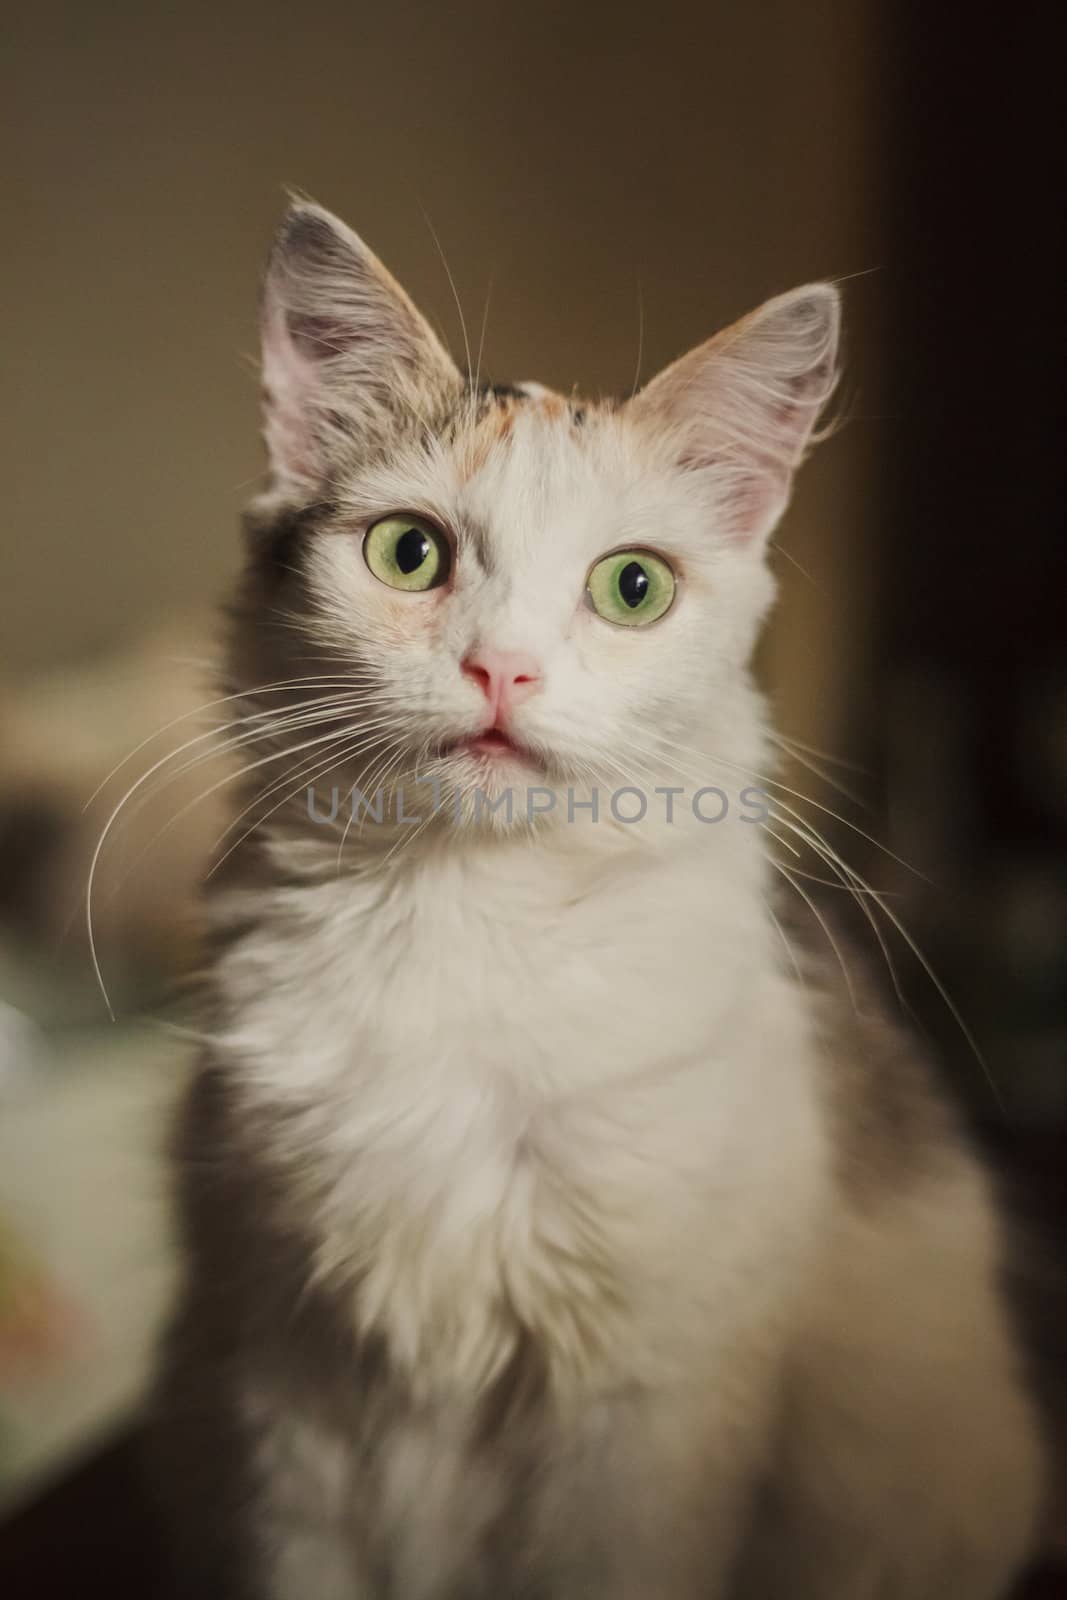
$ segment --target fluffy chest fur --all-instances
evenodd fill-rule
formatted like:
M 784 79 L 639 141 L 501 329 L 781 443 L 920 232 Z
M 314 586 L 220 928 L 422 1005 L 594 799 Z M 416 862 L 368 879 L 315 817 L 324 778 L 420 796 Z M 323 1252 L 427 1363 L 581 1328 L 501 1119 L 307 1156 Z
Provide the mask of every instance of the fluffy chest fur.
M 451 845 L 404 870 L 276 892 L 258 931 L 234 948 L 221 976 L 232 1020 L 222 1043 L 249 1103 L 281 1113 L 269 1124 L 302 1221 L 316 1240 L 315 1272 L 349 1284 L 358 1328 L 384 1334 L 395 1359 L 428 1386 L 481 1391 L 531 1335 L 560 1387 L 660 1377 L 693 1361 L 685 1341 L 697 1333 L 706 1359 L 714 1359 L 716 1326 L 765 1323 L 770 1301 L 789 1294 L 821 1194 L 823 1164 L 804 1020 L 739 886 L 700 880 L 701 855 L 609 843 L 603 853 L 484 841 L 468 852 Z M 727 1319 L 718 1308 L 743 1287 Z

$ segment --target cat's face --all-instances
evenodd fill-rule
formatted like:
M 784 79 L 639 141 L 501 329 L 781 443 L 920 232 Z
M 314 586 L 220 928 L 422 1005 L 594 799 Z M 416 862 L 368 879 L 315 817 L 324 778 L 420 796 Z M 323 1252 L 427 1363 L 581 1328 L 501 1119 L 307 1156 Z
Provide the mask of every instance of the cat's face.
M 816 416 L 833 385 L 838 301 L 821 285 L 782 298 L 668 369 L 625 405 L 578 403 L 531 384 L 500 390 L 465 382 L 409 300 L 354 235 L 322 211 L 300 206 L 286 220 L 268 270 L 264 309 L 264 371 L 272 481 L 255 514 L 261 638 L 272 642 L 254 658 L 281 679 L 331 677 L 318 692 L 348 700 L 339 723 L 354 730 L 349 743 L 322 747 L 362 786 L 417 774 L 456 790 L 497 795 L 506 787 L 699 782 L 691 749 L 727 741 L 754 636 L 773 592 L 762 554 Z

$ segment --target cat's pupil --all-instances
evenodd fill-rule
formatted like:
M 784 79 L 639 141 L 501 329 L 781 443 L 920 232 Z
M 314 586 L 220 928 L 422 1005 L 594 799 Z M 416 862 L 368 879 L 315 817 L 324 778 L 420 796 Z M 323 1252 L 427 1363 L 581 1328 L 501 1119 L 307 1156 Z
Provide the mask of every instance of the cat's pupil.
M 409 574 L 416 570 L 427 557 L 430 547 L 429 538 L 418 528 L 410 528 L 398 539 L 395 549 L 395 557 L 396 565 L 402 573 Z
M 643 567 L 637 562 L 630 562 L 621 571 L 618 581 L 618 587 L 621 598 L 632 609 L 640 605 L 648 593 L 649 579 Z

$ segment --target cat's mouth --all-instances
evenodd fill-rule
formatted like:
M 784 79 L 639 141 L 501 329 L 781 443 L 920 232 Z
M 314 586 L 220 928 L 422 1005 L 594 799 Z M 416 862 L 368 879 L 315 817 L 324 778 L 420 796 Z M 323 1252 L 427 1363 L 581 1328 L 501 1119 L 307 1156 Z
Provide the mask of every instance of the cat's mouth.
M 449 756 L 468 755 L 484 761 L 500 762 L 507 760 L 519 761 L 529 765 L 540 765 L 531 751 L 501 728 L 493 726 L 477 734 L 454 741 L 441 748 L 440 754 Z
M 463 742 L 463 746 L 474 754 L 491 756 L 496 754 L 520 756 L 522 752 L 510 736 L 501 729 L 493 727 L 481 734 Z

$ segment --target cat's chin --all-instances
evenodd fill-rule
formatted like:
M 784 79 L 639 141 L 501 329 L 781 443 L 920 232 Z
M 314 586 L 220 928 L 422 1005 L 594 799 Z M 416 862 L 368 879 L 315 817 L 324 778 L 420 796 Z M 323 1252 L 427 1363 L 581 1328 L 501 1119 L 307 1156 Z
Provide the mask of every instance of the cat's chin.
M 457 827 L 477 833 L 504 834 L 543 825 L 557 810 L 550 765 L 543 757 L 511 737 L 487 739 L 482 735 L 461 739 L 439 747 L 434 767 L 424 768 L 424 781 L 442 784 L 443 809 Z

